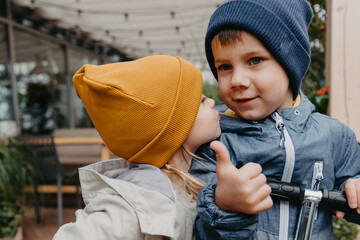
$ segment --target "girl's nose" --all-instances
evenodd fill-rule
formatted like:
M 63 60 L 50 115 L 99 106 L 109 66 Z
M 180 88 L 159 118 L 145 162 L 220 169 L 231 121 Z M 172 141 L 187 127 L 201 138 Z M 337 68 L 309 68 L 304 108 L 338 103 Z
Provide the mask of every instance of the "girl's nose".
M 214 107 L 215 103 L 215 100 L 211 98 L 208 98 L 210 103 L 210 106 Z
M 205 104 L 211 107 L 214 107 L 215 103 L 215 100 L 211 98 L 206 97 Z

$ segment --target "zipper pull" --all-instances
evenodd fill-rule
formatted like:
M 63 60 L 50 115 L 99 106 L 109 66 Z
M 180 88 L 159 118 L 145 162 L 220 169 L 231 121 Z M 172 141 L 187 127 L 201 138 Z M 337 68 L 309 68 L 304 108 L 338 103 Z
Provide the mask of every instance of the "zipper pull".
M 284 123 L 282 117 L 276 112 L 273 113 L 273 118 L 275 119 L 276 123 L 276 127 L 278 131 L 280 134 L 280 142 L 279 146 L 282 147 L 284 146 L 285 139 L 284 128 Z
M 319 190 L 319 186 L 321 181 L 324 179 L 323 172 L 323 162 L 317 161 L 319 162 L 315 162 L 314 167 L 313 179 L 312 186 L 312 190 L 316 191 Z
M 315 177 L 316 181 L 322 181 L 324 179 L 323 172 L 323 162 L 316 162 L 314 168 L 315 166 Z
M 320 183 L 324 178 L 323 173 L 323 162 L 319 161 L 314 163 L 314 177 L 315 182 L 313 186 L 313 190 L 317 191 L 318 189 L 319 191 Z M 318 212 L 318 208 L 315 214 L 314 219 L 317 220 Z

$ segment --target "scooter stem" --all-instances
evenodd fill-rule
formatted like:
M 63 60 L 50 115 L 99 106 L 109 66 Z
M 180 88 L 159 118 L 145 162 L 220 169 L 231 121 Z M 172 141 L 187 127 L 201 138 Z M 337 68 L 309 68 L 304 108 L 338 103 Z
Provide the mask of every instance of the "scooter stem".
M 315 220 L 318 207 L 323 197 L 323 196 L 322 192 L 305 189 L 303 204 L 299 217 L 299 218 L 296 231 L 295 239 L 298 240 L 310 240 L 313 228 L 314 220 Z

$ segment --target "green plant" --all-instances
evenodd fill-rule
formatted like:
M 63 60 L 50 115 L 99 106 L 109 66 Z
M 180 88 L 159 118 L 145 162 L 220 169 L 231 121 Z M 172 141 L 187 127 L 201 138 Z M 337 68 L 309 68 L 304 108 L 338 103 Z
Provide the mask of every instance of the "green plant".
M 5 237 L 13 237 L 16 233 L 18 228 L 21 224 L 21 221 L 25 210 L 26 202 L 24 187 L 29 184 L 33 183 L 34 169 L 31 164 L 32 160 L 32 154 L 30 149 L 17 138 L 9 138 L 9 139 L 0 143 L 0 238 Z
M 334 240 L 343 240 L 356 239 L 357 235 L 357 225 L 346 221 L 345 219 L 339 219 L 334 216 L 333 218 Z
M 310 96 L 315 94 L 316 90 L 326 85 L 325 80 L 325 61 L 326 39 L 326 23 L 327 17 L 326 6 L 326 0 L 309 0 L 314 12 L 314 16 L 312 20 L 308 29 L 309 34 L 309 38 L 311 45 L 311 61 L 309 69 L 306 74 L 301 88 L 305 95 Z
M 223 103 L 222 99 L 221 98 L 220 92 L 218 87 L 217 84 L 213 84 L 206 82 L 204 82 L 203 87 L 203 94 L 210 98 L 214 99 L 216 105 L 217 104 Z
M 328 103 L 329 99 L 329 87 L 327 86 L 325 86 L 316 91 L 316 94 L 312 96 L 310 96 L 311 101 L 312 101 L 316 108 L 316 112 L 317 111 L 321 113 L 326 114 L 327 110 Z

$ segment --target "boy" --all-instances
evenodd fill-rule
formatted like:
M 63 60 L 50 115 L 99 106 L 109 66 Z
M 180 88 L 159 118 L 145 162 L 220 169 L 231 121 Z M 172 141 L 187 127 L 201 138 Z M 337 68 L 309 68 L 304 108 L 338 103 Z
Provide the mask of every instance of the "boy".
M 210 20 L 205 41 L 207 58 L 212 71 L 218 80 L 221 96 L 228 108 L 221 117 L 222 134 L 220 140 L 229 150 L 229 156 L 219 142 L 210 144 L 217 154 L 206 144 L 196 153 L 207 160 L 198 165 L 194 160 L 189 172 L 209 183 L 198 195 L 198 211 L 199 217 L 196 223 L 197 238 L 202 239 L 293 239 L 295 235 L 300 206 L 284 201 L 272 201 L 269 195 L 272 190 L 266 184 L 266 178 L 304 184 L 308 188 L 316 190 L 322 188 L 344 190 L 348 198 L 350 207 L 360 212 L 360 151 L 354 132 L 336 120 L 314 112 L 314 107 L 300 89 L 301 82 L 310 63 L 310 46 L 307 29 L 312 17 L 312 11 L 309 3 L 305 0 L 239 0 L 226 2 L 216 10 Z M 312 234 L 313 239 L 332 239 L 332 210 L 320 208 L 315 223 Z M 343 217 L 344 213 L 338 212 L 337 217 Z M 230 157 L 231 163 L 222 160 Z M 354 219 L 360 223 L 359 214 Z M 219 164 L 216 169 L 216 156 Z

